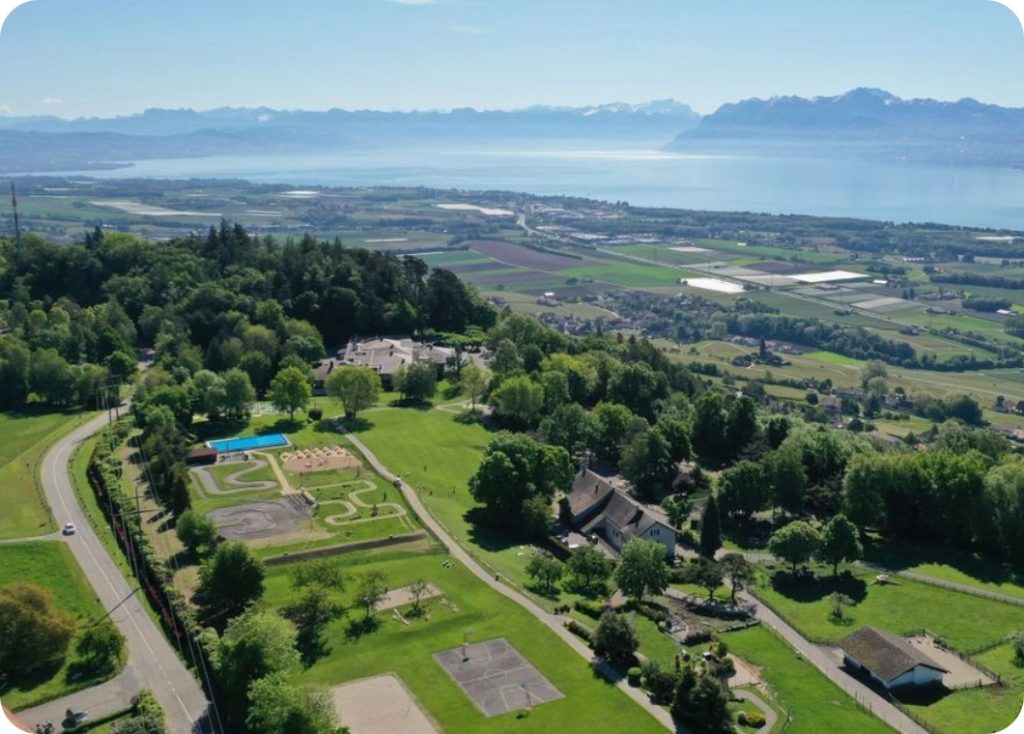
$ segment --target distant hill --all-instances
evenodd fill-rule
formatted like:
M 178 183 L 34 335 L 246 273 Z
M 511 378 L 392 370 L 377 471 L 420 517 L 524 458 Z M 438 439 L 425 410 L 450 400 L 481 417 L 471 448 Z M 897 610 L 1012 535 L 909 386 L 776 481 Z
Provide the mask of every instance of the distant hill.
M 264 153 L 313 153 L 358 146 L 362 147 L 429 144 L 451 142 L 474 144 L 498 141 L 547 140 L 644 141 L 652 145 L 696 124 L 700 116 L 686 105 L 671 99 L 636 105 L 620 103 L 574 108 L 539 106 L 513 111 L 480 111 L 469 108 L 441 111 L 390 112 L 334 109 L 320 112 L 275 110 L 267 108 L 223 108 L 206 111 L 151 109 L 139 114 L 112 118 L 0 117 L 0 172 L 50 171 L 73 168 L 110 168 L 131 160 Z
M 860 88 L 839 96 L 806 98 L 792 96 L 747 100 L 725 105 L 679 135 L 671 142 L 669 149 L 686 151 L 749 152 L 752 148 L 770 154 L 798 149 L 806 154 L 843 157 L 857 155 L 937 163 L 1012 166 L 1024 166 L 1024 109 L 999 107 L 967 98 L 952 103 L 926 99 L 904 100 L 882 90 Z

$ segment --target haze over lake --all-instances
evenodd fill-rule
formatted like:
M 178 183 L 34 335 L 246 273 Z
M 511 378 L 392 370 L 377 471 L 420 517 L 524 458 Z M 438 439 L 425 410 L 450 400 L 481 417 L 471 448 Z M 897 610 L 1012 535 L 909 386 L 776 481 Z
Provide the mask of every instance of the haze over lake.
M 641 205 L 713 210 L 844 216 L 900 222 L 937 222 L 957 225 L 1024 230 L 1024 170 L 773 157 L 694 155 L 665 152 L 654 146 L 624 147 L 621 142 L 605 147 L 588 140 L 584 148 L 560 144 L 524 147 L 495 145 L 473 149 L 380 149 L 332 152 L 307 156 L 223 156 L 188 159 L 143 160 L 128 168 L 81 173 L 98 177 L 193 178 L 239 178 L 255 182 L 299 185 L 364 186 L 379 185 L 517 191 L 543 195 L 573 195 Z

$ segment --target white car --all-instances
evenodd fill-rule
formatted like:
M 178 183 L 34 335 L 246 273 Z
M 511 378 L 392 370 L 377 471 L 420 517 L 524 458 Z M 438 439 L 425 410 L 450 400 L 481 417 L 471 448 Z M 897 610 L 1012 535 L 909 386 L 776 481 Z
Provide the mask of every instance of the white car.
M 75 524 L 71 522 L 67 522 L 62 530 L 63 534 L 67 536 L 72 535 L 76 533 L 76 528 Z

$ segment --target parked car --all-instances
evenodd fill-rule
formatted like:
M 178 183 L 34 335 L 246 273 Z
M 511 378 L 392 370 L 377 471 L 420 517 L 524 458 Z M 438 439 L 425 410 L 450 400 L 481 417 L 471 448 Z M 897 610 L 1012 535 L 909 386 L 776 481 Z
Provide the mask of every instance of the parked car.
M 76 528 L 75 524 L 71 522 L 67 522 L 64 527 L 62 533 L 67 536 L 74 535 L 76 532 Z
M 73 725 L 77 725 L 88 719 L 88 713 L 83 709 L 75 707 L 66 709 L 65 723 L 72 723 Z

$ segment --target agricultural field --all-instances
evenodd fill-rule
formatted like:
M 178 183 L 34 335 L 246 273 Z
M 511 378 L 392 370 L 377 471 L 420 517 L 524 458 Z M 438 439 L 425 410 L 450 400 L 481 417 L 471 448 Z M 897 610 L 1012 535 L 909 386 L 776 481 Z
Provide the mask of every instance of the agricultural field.
M 80 665 L 76 665 L 75 645 L 86 627 L 103 617 L 105 610 L 93 591 L 69 548 L 64 543 L 48 541 L 32 541 L 20 543 L 0 545 L 0 586 L 16 583 L 26 583 L 38 585 L 52 592 L 55 607 L 72 615 L 76 621 L 76 633 L 71 642 L 63 664 L 55 669 L 45 670 L 34 679 L 16 683 L 10 689 L 3 691 L 3 703 L 13 710 L 28 708 L 101 682 L 111 676 L 85 673 Z
M 28 411 L 20 413 L 0 413 L 0 499 L 4 508 L 0 515 L 0 539 L 42 535 L 55 530 L 54 519 L 47 508 L 38 480 L 39 465 L 46 450 L 52 443 L 79 424 L 86 415 L 57 412 Z
M 611 730 L 661 731 L 660 726 L 626 699 L 624 695 L 596 675 L 584 661 L 528 613 L 481 583 L 458 563 L 446 567 L 444 554 L 433 553 L 415 556 L 398 555 L 383 560 L 372 554 L 345 557 L 337 560 L 352 588 L 359 574 L 379 570 L 385 574 L 390 588 L 399 588 L 422 578 L 437 587 L 443 594 L 428 601 L 428 611 L 425 617 L 410 618 L 408 606 L 397 609 L 409 623 L 404 625 L 391 613 L 379 611 L 375 625 L 359 625 L 362 612 L 355 610 L 326 627 L 329 654 L 298 675 L 303 681 L 327 686 L 388 672 L 396 674 L 444 731 L 505 732 L 522 731 L 523 722 L 513 713 L 486 718 L 451 678 L 440 668 L 432 656 L 437 652 L 459 647 L 468 636 L 474 642 L 504 637 L 565 696 L 533 707 L 528 713 L 530 731 L 592 732 L 595 719 Z M 282 607 L 291 597 L 287 567 L 269 568 L 265 601 L 270 607 Z

